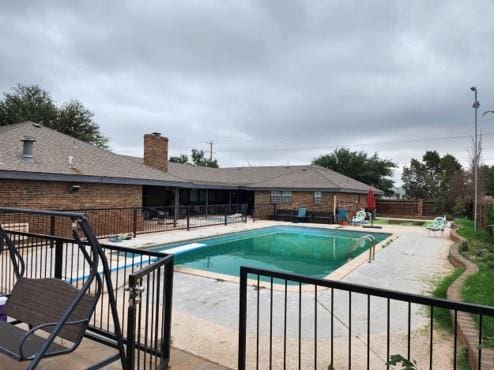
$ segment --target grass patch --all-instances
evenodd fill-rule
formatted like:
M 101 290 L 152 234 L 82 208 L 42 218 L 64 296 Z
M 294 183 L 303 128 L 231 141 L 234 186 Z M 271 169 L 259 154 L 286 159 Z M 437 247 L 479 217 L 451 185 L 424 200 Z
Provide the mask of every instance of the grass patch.
M 447 291 L 450 285 L 463 273 L 463 269 L 457 268 L 450 273 L 444 277 L 437 283 L 435 288 L 432 292 L 432 295 L 437 298 L 447 299 Z M 451 317 L 448 309 L 436 308 L 434 311 L 434 320 L 440 328 L 452 331 L 453 327 Z
M 468 351 L 466 347 L 460 347 L 457 354 L 457 369 L 460 370 L 471 370 L 470 362 L 469 359 L 469 355 Z
M 461 226 L 457 231 L 459 235 L 467 239 L 468 243 L 466 250 L 461 253 L 470 258 L 479 268 L 479 272 L 467 278 L 461 290 L 461 294 L 464 301 L 483 305 L 494 306 L 494 290 L 492 287 L 494 280 L 494 237 L 484 230 L 479 228 L 475 231 L 473 227 L 473 221 L 466 219 L 459 219 L 454 222 Z M 490 338 L 494 337 L 494 318 L 490 317 L 483 317 L 483 336 Z M 476 315 L 472 315 L 475 321 L 479 324 L 479 317 Z M 486 342 L 492 342 L 491 338 Z
M 474 229 L 473 221 L 465 218 L 457 219 L 456 218 L 455 223 L 461 226 L 457 231 L 459 235 L 467 239 L 471 242 L 472 241 L 491 244 L 494 240 L 492 236 L 490 236 L 488 232 L 480 228 L 478 228 L 476 232 Z
M 494 280 L 494 270 L 485 266 L 484 264 L 479 264 L 480 272 L 467 278 L 461 290 L 462 297 L 465 301 L 485 305 L 494 306 L 494 289 L 491 288 Z M 494 337 L 494 318 L 490 317 L 483 317 L 483 334 L 488 337 Z M 473 316 L 478 325 L 479 317 L 476 315 Z

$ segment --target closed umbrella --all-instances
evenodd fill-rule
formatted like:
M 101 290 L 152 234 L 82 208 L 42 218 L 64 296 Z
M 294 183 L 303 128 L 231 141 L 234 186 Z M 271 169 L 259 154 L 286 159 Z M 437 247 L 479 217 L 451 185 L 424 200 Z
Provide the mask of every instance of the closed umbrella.
M 367 199 L 367 209 L 370 210 L 371 214 L 371 226 L 373 226 L 373 220 L 375 216 L 376 204 L 375 195 L 372 189 L 371 188 L 368 190 Z
M 367 199 L 367 208 L 372 211 L 376 209 L 376 202 L 374 193 L 372 189 L 370 189 L 368 190 Z

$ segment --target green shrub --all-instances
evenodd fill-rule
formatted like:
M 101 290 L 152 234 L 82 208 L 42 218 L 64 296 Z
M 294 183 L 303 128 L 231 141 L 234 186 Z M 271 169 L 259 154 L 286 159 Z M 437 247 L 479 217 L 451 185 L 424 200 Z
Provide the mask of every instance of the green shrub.
M 489 225 L 493 225 L 494 223 L 494 204 L 490 204 L 487 213 L 487 224 Z
M 459 243 L 459 244 L 458 248 L 460 252 L 467 252 L 469 250 L 468 241 L 466 240 L 461 240 Z

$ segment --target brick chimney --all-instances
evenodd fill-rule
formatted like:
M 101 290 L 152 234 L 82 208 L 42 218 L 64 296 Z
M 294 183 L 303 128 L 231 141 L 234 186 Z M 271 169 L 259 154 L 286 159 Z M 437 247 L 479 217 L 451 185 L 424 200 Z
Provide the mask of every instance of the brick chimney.
M 156 169 L 162 171 L 167 172 L 168 168 L 168 138 L 162 137 L 160 133 L 153 133 L 144 135 L 144 164 L 148 166 Z

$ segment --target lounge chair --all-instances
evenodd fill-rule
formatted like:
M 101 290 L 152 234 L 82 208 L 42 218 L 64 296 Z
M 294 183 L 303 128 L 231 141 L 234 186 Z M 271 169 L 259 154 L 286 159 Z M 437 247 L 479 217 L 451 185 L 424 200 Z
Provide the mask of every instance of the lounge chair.
M 442 234 L 446 226 L 447 221 L 445 217 L 436 217 L 430 224 L 426 225 L 426 228 L 430 233 L 435 232 L 440 232 L 440 234 Z
M 352 217 L 351 224 L 354 225 L 358 224 L 362 225 L 365 223 L 366 213 L 364 210 L 359 210 L 356 215 Z

